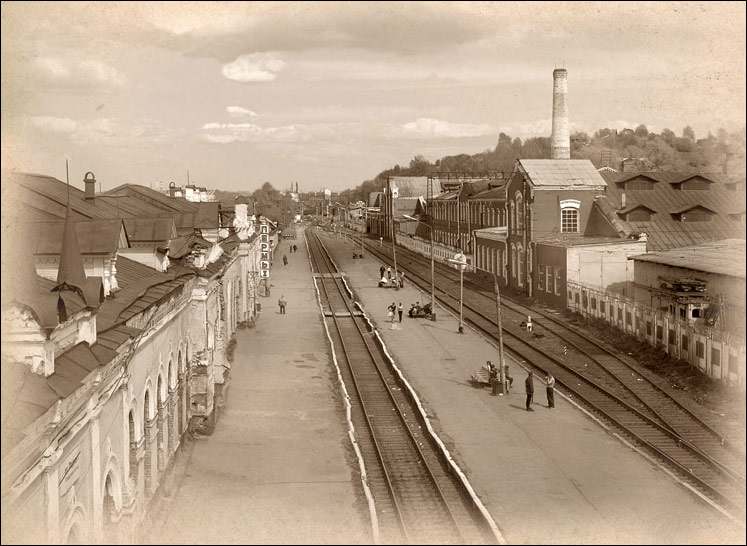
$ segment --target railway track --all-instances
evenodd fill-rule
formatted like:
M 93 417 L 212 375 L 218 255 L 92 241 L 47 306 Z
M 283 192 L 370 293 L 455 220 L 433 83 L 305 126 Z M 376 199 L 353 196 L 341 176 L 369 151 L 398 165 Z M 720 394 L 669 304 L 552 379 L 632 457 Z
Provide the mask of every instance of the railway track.
M 619 356 L 583 334 L 566 326 L 549 314 L 528 308 L 502 296 L 504 346 L 518 358 L 545 372 L 551 373 L 568 393 L 605 421 L 646 449 L 675 472 L 733 515 L 744 518 L 745 498 L 744 455 L 708 424 L 704 422 Z M 493 340 L 497 338 L 497 323 L 488 318 L 496 311 L 491 281 L 489 293 L 465 277 L 464 320 Z M 458 313 L 459 276 L 455 271 L 441 264 L 436 265 L 436 295 L 442 305 Z M 430 259 L 398 246 L 398 269 L 407 269 L 409 279 L 430 291 Z M 367 244 L 367 251 L 385 262 L 391 262 L 390 253 L 374 244 Z M 532 315 L 534 328 L 531 335 L 517 325 L 528 315 Z
M 453 476 L 427 431 L 398 377 L 387 364 L 387 359 L 376 342 L 366 317 L 353 305 L 348 287 L 316 235 L 307 236 L 315 280 L 341 375 L 350 399 L 351 415 L 359 448 L 365 463 L 369 489 L 375 501 L 380 541 L 386 543 L 415 543 L 419 544 L 450 543 L 494 543 L 496 539 L 458 480 Z

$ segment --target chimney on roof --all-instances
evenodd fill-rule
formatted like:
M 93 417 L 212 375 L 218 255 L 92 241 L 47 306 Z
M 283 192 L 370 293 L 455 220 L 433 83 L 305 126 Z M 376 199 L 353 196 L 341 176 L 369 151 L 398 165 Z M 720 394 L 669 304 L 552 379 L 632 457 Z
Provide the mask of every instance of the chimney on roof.
M 175 197 L 176 193 L 176 186 L 174 182 L 172 180 L 169 185 L 169 196 L 171 197 Z
M 563 68 L 559 69 L 555 69 L 553 73 L 553 109 L 552 124 L 551 147 L 551 159 L 570 159 L 570 145 L 569 124 L 567 106 L 567 70 Z
M 85 193 L 85 200 L 91 200 L 95 199 L 95 190 L 96 180 L 94 174 L 91 172 L 87 172 L 84 177 Z

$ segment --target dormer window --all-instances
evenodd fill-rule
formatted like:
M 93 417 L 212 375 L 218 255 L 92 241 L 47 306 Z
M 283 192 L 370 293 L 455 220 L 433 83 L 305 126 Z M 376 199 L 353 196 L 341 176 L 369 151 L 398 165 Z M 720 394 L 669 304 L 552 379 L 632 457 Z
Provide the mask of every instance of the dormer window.
M 627 221 L 631 222 L 650 221 L 652 216 L 656 211 L 644 205 L 634 204 L 635 205 L 630 205 L 618 211 L 618 215 Z
M 658 181 L 650 176 L 644 175 L 637 175 L 617 183 L 619 188 L 626 191 L 631 190 L 652 190 Z
M 679 180 L 672 183 L 673 188 L 686 191 L 691 190 L 709 190 L 712 183 L 710 179 L 700 175 L 693 175 L 691 176 L 686 176 Z
M 714 211 L 700 205 L 686 205 L 670 211 L 672 216 L 676 221 L 685 222 L 709 222 L 715 213 Z
M 560 202 L 561 216 L 561 233 L 579 233 L 579 217 L 580 201 L 576 200 L 564 200 Z

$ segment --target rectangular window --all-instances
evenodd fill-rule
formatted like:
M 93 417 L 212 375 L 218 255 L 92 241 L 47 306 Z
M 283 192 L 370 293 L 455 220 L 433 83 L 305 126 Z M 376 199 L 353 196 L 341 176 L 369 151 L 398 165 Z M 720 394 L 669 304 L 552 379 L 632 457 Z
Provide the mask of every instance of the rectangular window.
M 568 297 L 569 301 L 572 301 L 573 299 L 573 293 L 569 291 L 568 293 Z
M 539 276 L 538 281 L 538 289 L 542 291 L 543 290 L 545 289 L 545 271 L 544 266 L 540 264 L 538 267 L 538 272 Z
M 575 293 L 575 303 L 578 304 L 579 302 L 579 294 L 577 293 Z
M 553 281 L 553 276 L 552 267 L 548 265 L 547 267 L 546 265 L 546 281 L 545 288 L 548 293 L 551 293 L 552 289 Z
M 646 332 L 649 337 L 652 333 L 652 323 L 649 321 L 647 321 L 646 324 Z
M 688 339 L 687 335 L 682 335 L 681 338 L 681 346 L 682 350 L 687 351 L 688 349 Z
M 656 328 L 656 338 L 658 341 L 662 341 L 663 339 L 663 329 L 661 326 L 657 325 Z
M 632 319 L 631 312 L 628 310 L 627 309 L 625 313 L 626 321 L 626 325 L 631 325 L 632 323 Z
M 668 344 L 673 346 L 676 342 L 676 333 L 673 329 L 669 329 L 668 332 Z
M 569 208 L 561 210 L 561 233 L 578 233 L 579 230 L 578 225 L 578 211 L 579 210 Z
M 591 300 L 591 308 L 594 310 L 596 310 L 596 307 L 597 301 L 595 297 L 592 297 Z
M 560 275 L 561 275 L 560 268 L 554 268 L 555 270 L 554 291 L 555 295 L 560 295 L 561 278 Z
M 684 319 L 685 317 L 686 319 L 686 308 L 682 307 L 680 307 L 680 317 Z
M 714 366 L 721 366 L 721 350 L 717 348 L 713 347 L 712 346 L 711 355 L 711 365 Z
M 622 307 L 618 307 L 617 318 L 618 321 L 622 321 L 623 316 L 622 315 L 622 311 L 623 313 Z
M 696 341 L 696 356 L 701 359 L 704 358 L 704 345 L 705 344 L 700 341 Z
M 605 303 L 606 302 L 602 301 L 600 303 L 600 310 L 601 314 L 605 314 Z

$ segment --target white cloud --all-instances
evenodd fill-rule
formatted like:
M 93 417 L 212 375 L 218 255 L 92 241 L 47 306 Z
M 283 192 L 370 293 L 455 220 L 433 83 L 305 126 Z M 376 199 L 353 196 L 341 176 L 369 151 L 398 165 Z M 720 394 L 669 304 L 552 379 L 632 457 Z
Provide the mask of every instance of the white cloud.
M 392 131 L 393 135 L 406 138 L 458 138 L 482 136 L 496 133 L 496 131 L 491 125 L 485 124 L 455 123 L 432 118 L 418 118 L 417 120 L 394 127 Z
M 60 88 L 76 88 L 88 90 L 112 90 L 123 86 L 127 79 L 115 68 L 96 60 L 81 60 L 63 59 L 55 57 L 43 56 L 34 60 L 32 72 L 39 80 L 47 85 Z
M 224 65 L 222 71 L 223 74 L 226 78 L 244 83 L 257 82 L 266 82 L 275 80 L 279 71 L 283 69 L 285 63 L 272 52 L 256 53 L 241 56 L 232 62 Z
M 229 106 L 225 108 L 227 112 L 231 117 L 238 118 L 246 118 L 253 119 L 259 116 L 257 113 L 251 110 L 244 108 L 240 106 Z
M 60 133 L 73 133 L 78 126 L 77 122 L 68 118 L 62 118 L 50 116 L 34 116 L 30 118 L 33 125 L 38 128 L 51 132 Z

